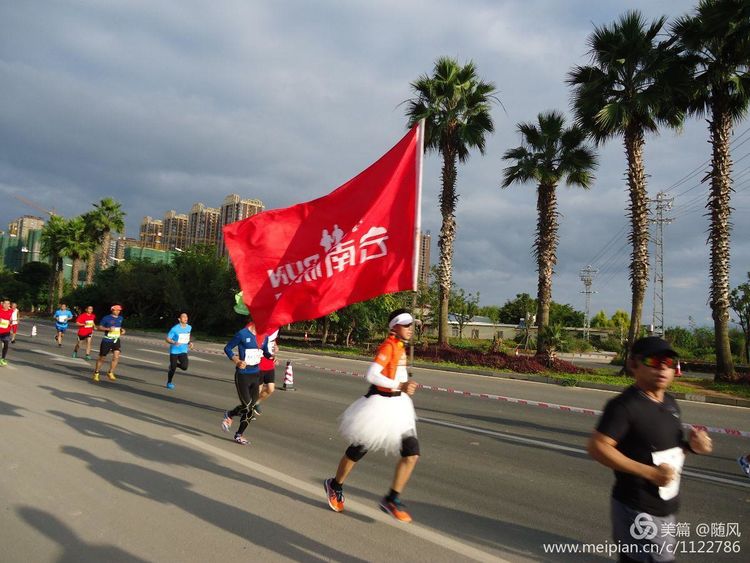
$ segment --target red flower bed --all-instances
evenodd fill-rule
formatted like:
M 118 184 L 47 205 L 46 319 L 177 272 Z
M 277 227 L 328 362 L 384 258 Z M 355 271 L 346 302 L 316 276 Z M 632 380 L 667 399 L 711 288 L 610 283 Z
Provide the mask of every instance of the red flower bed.
M 550 367 L 546 366 L 546 360 L 527 355 L 509 355 L 503 352 L 487 353 L 450 347 L 439 347 L 435 345 L 425 347 L 416 346 L 414 354 L 416 358 L 432 361 L 440 361 L 469 366 L 479 366 L 500 371 L 510 371 L 520 373 L 542 373 L 552 371 L 576 374 L 583 373 L 592 373 L 587 369 L 578 367 L 571 363 L 560 359 L 554 359 Z

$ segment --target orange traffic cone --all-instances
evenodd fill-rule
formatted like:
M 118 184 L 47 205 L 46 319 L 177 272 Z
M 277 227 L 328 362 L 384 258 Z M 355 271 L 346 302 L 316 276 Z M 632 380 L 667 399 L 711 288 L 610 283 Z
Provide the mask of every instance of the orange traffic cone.
M 682 376 L 681 366 L 679 361 L 678 359 L 676 367 L 675 376 L 678 377 Z
M 284 376 L 284 380 L 282 390 L 295 390 L 294 385 L 294 378 L 292 364 L 291 360 L 288 360 L 286 366 L 286 368 Z

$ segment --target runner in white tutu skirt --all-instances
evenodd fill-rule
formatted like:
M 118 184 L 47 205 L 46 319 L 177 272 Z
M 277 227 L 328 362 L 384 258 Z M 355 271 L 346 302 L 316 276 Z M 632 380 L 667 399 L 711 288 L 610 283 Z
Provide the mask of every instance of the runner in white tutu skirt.
M 344 506 L 343 482 L 356 464 L 369 451 L 382 450 L 387 454 L 400 453 L 401 457 L 397 465 L 391 489 L 380 503 L 380 508 L 401 521 L 410 522 L 411 518 L 399 497 L 408 480 L 419 457 L 419 445 L 416 435 L 416 416 L 411 397 L 418 385 L 409 379 L 406 367 L 405 343 L 409 341 L 413 332 L 413 318 L 404 308 L 392 312 L 389 318 L 389 336 L 381 345 L 375 358 L 368 370 L 366 378 L 371 385 L 366 395 L 360 398 L 347 408 L 340 418 L 340 432 L 351 444 L 340 461 L 335 477 L 324 480 L 329 505 L 334 511 L 341 512 Z
M 363 446 L 368 451 L 382 450 L 387 454 L 397 455 L 401 449 L 403 437 L 408 436 L 416 437 L 415 412 L 411 398 L 403 392 L 401 395 L 388 397 L 377 394 L 362 397 L 348 407 L 341 417 L 339 431 L 351 444 Z M 377 425 L 372 423 L 378 421 Z

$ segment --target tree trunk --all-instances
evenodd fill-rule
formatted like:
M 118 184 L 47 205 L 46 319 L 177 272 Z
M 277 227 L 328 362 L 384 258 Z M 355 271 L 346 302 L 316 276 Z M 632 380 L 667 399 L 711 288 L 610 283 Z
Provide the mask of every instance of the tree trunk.
M 630 274 L 632 295 L 631 316 L 626 345 L 629 356 L 629 351 L 640 332 L 643 303 L 648 281 L 649 269 L 649 206 L 646 188 L 646 180 L 643 162 L 643 148 L 645 143 L 642 129 L 635 127 L 630 127 L 625 131 L 624 140 L 628 164 L 628 172 L 627 176 L 630 200 L 628 212 L 631 223 L 631 231 L 629 237 L 632 247 Z
M 102 242 L 100 260 L 100 270 L 103 270 L 107 268 L 109 264 L 109 250 L 111 239 L 111 234 L 109 231 L 105 231 L 102 236 Z
M 321 342 L 322 345 L 326 345 L 328 339 L 330 323 L 330 319 L 326 316 L 323 321 L 323 329 L 322 333 Z
M 80 269 L 81 263 L 80 259 L 75 259 L 73 260 L 71 276 L 71 280 L 73 289 L 74 291 L 78 286 L 78 280 Z
M 93 282 L 93 278 L 95 273 L 96 261 L 98 253 L 92 253 L 92 255 L 87 259 L 86 264 L 86 285 L 91 285 Z
M 729 142 L 731 131 L 731 115 L 722 100 L 715 100 L 712 105 L 712 117 L 709 123 L 711 141 L 713 150 L 710 176 L 711 180 L 711 188 L 707 207 L 710 220 L 710 268 L 711 274 L 710 303 L 714 325 L 716 361 L 715 380 L 734 381 L 736 377 L 729 341 L 729 287 L 730 237 L 731 160 Z
M 65 275 L 65 266 L 64 262 L 61 257 L 59 260 L 59 268 L 57 274 L 58 281 L 57 282 L 57 299 L 58 303 L 62 301 L 63 293 L 64 295 Z
M 558 239 L 558 217 L 556 195 L 556 185 L 539 185 L 537 192 L 537 234 L 534 246 L 537 259 L 538 281 L 536 322 L 537 326 L 537 355 L 548 355 L 548 346 L 544 338 L 544 328 L 549 325 L 549 316 L 552 297 L 552 278 L 556 261 L 556 254 Z
M 58 270 L 58 258 L 54 257 L 51 257 L 52 269 L 50 276 L 49 282 L 48 301 L 48 311 L 50 314 L 54 312 L 54 301 L 57 294 L 57 290 L 58 276 L 57 272 Z
M 452 259 L 456 230 L 455 210 L 457 198 L 455 187 L 457 175 L 456 163 L 457 155 L 454 148 L 444 146 L 442 150 L 443 157 L 442 180 L 442 190 L 440 196 L 440 203 L 442 219 L 442 224 L 438 244 L 440 252 L 440 259 L 438 272 L 439 280 L 439 299 L 440 303 L 438 331 L 438 346 L 448 346 L 448 327 L 449 299 L 452 282 Z

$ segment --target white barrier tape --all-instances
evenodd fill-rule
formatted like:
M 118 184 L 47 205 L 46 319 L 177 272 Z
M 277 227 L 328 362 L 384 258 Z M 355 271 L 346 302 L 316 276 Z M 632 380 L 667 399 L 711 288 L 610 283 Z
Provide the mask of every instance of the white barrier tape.
M 531 406 L 587 415 L 594 416 L 599 416 L 603 412 L 599 410 L 582 408 L 551 403 L 510 397 L 484 393 L 479 393 L 459 390 L 454 388 L 447 388 L 421 384 L 417 384 L 419 389 L 441 392 L 445 392 L 470 397 L 484 399 L 504 401 L 510 403 L 526 406 Z M 683 423 L 683 427 L 689 429 L 703 430 L 709 433 L 720 434 L 736 437 L 750 438 L 750 431 L 745 431 L 729 428 L 725 428 L 711 427 L 697 424 Z M 363 378 L 363 374 L 308 364 L 312 368 L 345 375 Z

